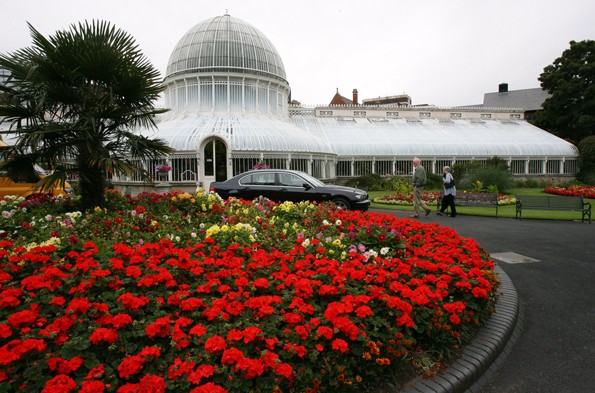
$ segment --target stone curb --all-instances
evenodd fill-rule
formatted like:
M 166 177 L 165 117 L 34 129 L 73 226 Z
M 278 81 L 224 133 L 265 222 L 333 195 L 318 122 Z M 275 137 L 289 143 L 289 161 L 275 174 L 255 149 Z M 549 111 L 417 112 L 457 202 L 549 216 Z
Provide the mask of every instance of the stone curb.
M 464 392 L 471 393 L 478 391 L 510 352 L 513 345 L 521 334 L 522 318 L 517 292 L 510 278 L 500 267 L 496 265 L 495 271 L 500 281 L 500 293 L 495 305 L 496 311 L 479 331 L 476 337 L 464 347 L 461 357 L 454 361 L 445 372 L 434 378 L 429 379 L 418 377 L 409 383 L 400 393 L 460 393 Z

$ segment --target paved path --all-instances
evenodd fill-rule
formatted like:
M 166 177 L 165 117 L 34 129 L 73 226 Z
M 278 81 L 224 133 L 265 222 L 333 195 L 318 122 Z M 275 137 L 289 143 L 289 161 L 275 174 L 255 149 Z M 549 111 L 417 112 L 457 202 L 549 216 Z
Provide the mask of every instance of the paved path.
M 430 216 L 418 218 L 420 222 L 446 225 L 456 230 L 461 236 L 473 238 L 489 252 L 493 258 L 500 257 L 508 262 L 495 260 L 516 287 L 523 316 L 521 334 L 507 357 L 495 371 L 491 371 L 477 384 L 468 391 L 475 393 L 581 393 L 595 392 L 595 224 L 576 222 L 479 217 L 459 215 L 455 218 L 436 216 L 433 211 Z M 405 218 L 412 213 L 403 211 L 371 209 L 371 211 L 384 212 Z

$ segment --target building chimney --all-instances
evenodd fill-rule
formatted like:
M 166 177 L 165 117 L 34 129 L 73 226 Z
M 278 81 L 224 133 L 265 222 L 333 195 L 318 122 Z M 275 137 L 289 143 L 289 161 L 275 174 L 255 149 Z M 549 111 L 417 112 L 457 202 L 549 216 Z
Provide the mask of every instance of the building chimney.
M 358 91 L 357 89 L 353 89 L 353 104 L 354 106 L 358 106 Z
M 508 92 L 508 84 L 506 83 L 502 83 L 500 84 L 499 85 L 499 93 L 504 93 Z

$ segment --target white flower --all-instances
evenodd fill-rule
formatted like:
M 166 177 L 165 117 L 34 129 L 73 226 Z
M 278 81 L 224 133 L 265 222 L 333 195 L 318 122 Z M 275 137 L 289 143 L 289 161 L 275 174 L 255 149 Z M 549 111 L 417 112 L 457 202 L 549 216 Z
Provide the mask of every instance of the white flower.
M 380 254 L 383 255 L 387 255 L 390 250 L 390 248 L 388 247 L 384 247 L 380 249 Z
M 5 211 L 2 212 L 2 217 L 6 219 L 8 219 L 12 216 L 11 212 L 5 210 Z

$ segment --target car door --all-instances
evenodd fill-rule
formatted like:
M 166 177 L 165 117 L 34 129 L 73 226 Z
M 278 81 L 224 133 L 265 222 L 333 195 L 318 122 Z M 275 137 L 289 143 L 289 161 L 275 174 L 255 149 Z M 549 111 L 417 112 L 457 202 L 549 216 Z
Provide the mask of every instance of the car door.
M 239 180 L 240 187 L 239 196 L 244 199 L 251 200 L 262 196 L 275 201 L 279 201 L 278 188 L 276 184 L 274 172 L 262 171 L 264 172 L 253 173 Z
M 283 172 L 278 174 L 278 181 L 280 188 L 279 193 L 281 198 L 287 201 L 298 202 L 307 200 L 320 202 L 322 200 L 322 196 L 318 193 L 317 189 L 306 180 L 297 174 L 291 173 L 285 173 Z

